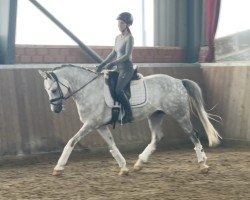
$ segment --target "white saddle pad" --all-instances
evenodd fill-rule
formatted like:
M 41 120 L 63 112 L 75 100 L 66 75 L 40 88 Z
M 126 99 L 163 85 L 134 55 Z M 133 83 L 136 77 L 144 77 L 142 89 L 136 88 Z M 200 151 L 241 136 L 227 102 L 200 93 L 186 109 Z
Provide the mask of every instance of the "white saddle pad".
M 133 107 L 140 107 L 144 106 L 147 102 L 147 90 L 146 85 L 141 74 L 139 74 L 141 78 L 138 80 L 133 80 L 130 85 L 131 89 L 130 87 L 131 92 L 130 105 Z M 107 84 L 105 82 L 104 87 L 104 95 L 106 103 L 109 107 L 113 107 L 114 106 L 114 102 L 112 97 L 111 96 L 109 88 Z

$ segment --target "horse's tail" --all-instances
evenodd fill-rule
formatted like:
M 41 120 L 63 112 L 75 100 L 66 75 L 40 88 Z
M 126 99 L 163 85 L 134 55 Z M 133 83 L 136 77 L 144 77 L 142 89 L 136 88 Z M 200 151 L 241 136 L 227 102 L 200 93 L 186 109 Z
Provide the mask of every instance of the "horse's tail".
M 204 101 L 203 99 L 201 90 L 197 83 L 194 82 L 190 80 L 184 79 L 183 78 L 182 82 L 188 93 L 191 104 L 193 106 L 197 112 L 198 116 L 201 121 L 207 135 L 209 143 L 209 146 L 215 146 L 218 144 L 219 144 L 221 136 L 219 134 L 213 126 L 210 121 L 209 118 L 211 118 L 207 112 L 205 110 L 204 105 Z

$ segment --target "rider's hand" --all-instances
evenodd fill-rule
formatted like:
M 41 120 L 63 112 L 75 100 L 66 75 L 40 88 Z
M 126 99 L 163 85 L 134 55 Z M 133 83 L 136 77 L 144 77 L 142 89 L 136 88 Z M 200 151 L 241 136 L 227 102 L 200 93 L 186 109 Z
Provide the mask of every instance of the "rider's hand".
M 102 63 L 101 64 L 96 66 L 96 72 L 100 73 L 105 65 L 106 64 Z
M 100 73 L 102 71 L 102 67 L 99 65 L 97 66 L 96 67 L 96 72 Z
M 112 69 L 113 67 L 114 65 L 115 67 L 115 63 L 111 62 L 109 63 L 104 67 L 107 69 Z

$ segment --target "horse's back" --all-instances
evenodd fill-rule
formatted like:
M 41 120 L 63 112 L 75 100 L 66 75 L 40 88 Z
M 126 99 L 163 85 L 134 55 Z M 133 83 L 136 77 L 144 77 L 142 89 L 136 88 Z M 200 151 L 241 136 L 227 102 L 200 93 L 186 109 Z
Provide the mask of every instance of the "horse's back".
M 163 74 L 154 74 L 156 75 L 152 75 L 144 77 L 145 82 L 147 87 L 148 95 L 148 100 L 151 104 L 160 109 L 165 110 L 167 106 L 168 108 L 172 107 L 172 108 L 182 106 L 186 107 L 188 104 L 188 95 L 186 90 L 182 82 L 182 80 Z
M 184 89 L 182 82 L 182 80 L 178 79 L 175 78 L 168 75 L 162 74 L 156 74 L 152 75 L 144 77 L 145 82 L 148 87 L 158 87 L 162 89 L 160 90 L 170 90 L 168 91 Z

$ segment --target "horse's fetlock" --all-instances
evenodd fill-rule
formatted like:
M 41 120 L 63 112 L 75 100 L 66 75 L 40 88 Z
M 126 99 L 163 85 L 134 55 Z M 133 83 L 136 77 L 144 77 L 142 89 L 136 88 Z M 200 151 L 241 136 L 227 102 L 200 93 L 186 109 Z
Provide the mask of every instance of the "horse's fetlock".
M 195 147 L 194 149 L 196 152 L 197 157 L 198 161 L 198 163 L 203 162 L 205 162 L 207 158 L 205 153 L 202 147 L 203 146 L 197 146 L 199 147 Z
M 117 149 L 112 149 L 114 150 L 110 150 L 110 152 L 117 162 L 120 168 L 122 168 L 126 167 L 126 161 L 121 154 Z
M 59 166 L 57 165 L 54 169 L 54 171 L 63 171 L 64 169 L 64 167 L 63 166 Z

